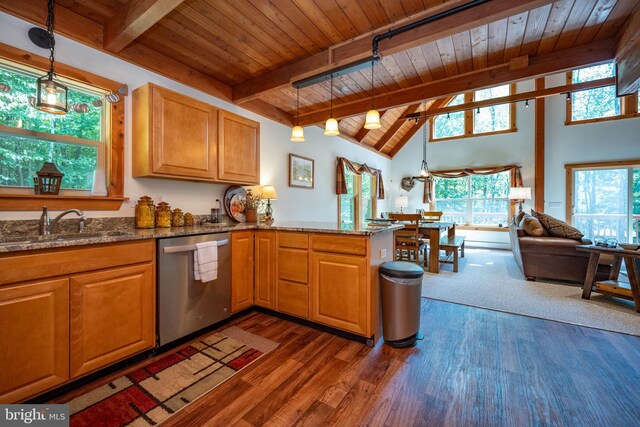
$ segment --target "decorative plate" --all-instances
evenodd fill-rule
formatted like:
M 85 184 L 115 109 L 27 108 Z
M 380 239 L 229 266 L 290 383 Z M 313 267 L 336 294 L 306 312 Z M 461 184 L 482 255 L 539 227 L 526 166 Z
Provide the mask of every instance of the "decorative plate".
M 237 222 L 245 222 L 246 189 L 238 185 L 231 185 L 226 191 L 224 197 L 224 205 L 227 215 L 233 220 Z

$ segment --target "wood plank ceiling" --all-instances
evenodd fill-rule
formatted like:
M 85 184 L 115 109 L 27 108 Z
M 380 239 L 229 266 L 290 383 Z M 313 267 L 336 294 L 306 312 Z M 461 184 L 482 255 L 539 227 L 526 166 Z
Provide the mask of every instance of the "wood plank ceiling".
M 63 18 L 56 26 L 57 31 L 135 63 L 237 103 L 247 108 L 289 125 L 296 115 L 296 91 L 289 83 L 330 68 L 355 58 L 370 56 L 371 36 L 470 1 L 466 0 L 144 0 L 57 0 L 57 9 L 68 13 L 71 24 Z M 468 17 L 455 15 L 439 27 L 437 23 L 426 25 L 419 38 L 380 43 L 381 60 L 375 67 L 375 95 L 379 99 L 383 128 L 372 131 L 363 129 L 364 115 L 370 103 L 371 77 L 369 68 L 334 79 L 334 111 L 340 120 L 340 131 L 348 139 L 392 158 L 417 130 L 413 122 L 401 118 L 406 114 L 421 110 L 425 99 L 439 99 L 435 107 L 451 94 L 446 90 L 474 89 L 559 71 L 573 66 L 613 59 L 616 39 L 640 0 L 511 0 L 494 0 L 472 9 Z M 160 8 L 168 9 L 156 15 L 156 22 L 151 25 L 126 48 L 108 49 L 101 37 L 113 23 L 122 21 L 126 26 L 132 10 Z M 328 115 L 330 92 L 328 81 L 300 90 L 300 121 L 305 125 L 321 123 Z M 0 0 L 0 9 L 33 22 L 44 22 L 46 0 Z M 515 71 L 512 61 L 524 58 L 525 68 Z M 94 40 L 88 41 L 87 28 L 96 27 Z

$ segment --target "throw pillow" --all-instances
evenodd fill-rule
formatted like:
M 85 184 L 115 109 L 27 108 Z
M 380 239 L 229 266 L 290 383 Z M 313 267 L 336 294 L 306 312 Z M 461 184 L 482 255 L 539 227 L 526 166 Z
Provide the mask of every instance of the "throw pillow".
M 544 235 L 544 229 L 540 221 L 536 218 L 530 215 L 525 214 L 522 219 L 519 225 L 524 231 L 529 236 L 539 237 Z
M 560 220 L 543 213 L 537 212 L 532 210 L 532 215 L 539 220 L 544 227 L 552 236 L 572 239 L 580 241 L 584 235 L 577 229 Z

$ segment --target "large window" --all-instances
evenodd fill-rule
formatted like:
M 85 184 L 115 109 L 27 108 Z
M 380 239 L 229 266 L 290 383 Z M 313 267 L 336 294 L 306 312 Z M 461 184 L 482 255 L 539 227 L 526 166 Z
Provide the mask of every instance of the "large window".
M 573 92 L 567 103 L 567 124 L 578 122 L 582 123 L 630 117 L 636 117 L 638 112 L 638 100 L 637 94 L 620 98 L 616 96 L 615 85 Z M 614 63 L 609 63 L 580 69 L 567 73 L 567 83 L 582 83 L 616 76 Z
M 479 226 L 497 226 L 507 223 L 510 215 L 510 203 L 508 196 L 510 185 L 510 171 L 486 175 L 473 175 L 457 178 L 434 178 L 435 202 L 434 210 L 443 212 L 442 220 L 462 225 Z
M 35 108 L 36 79 L 39 73 L 19 67 L 0 63 L 0 79 L 6 91 L 0 93 L 0 187 L 5 192 L 32 192 L 35 173 L 41 168 L 44 162 L 53 162 L 64 175 L 61 188 L 68 190 L 90 191 L 92 187 L 93 172 L 98 168 L 105 170 L 106 164 L 106 140 L 109 109 L 104 92 L 77 85 L 69 85 L 68 98 L 70 109 L 66 115 L 57 115 L 41 112 Z
M 431 119 L 430 140 L 432 141 L 509 132 L 515 131 L 515 104 L 501 104 L 493 106 L 485 107 L 474 110 L 459 111 L 435 116 Z M 446 105 L 450 107 L 476 101 L 481 101 L 510 95 L 514 89 L 514 85 L 507 84 L 495 87 L 457 95 Z
M 344 224 L 352 224 L 365 222 L 367 218 L 372 218 L 376 216 L 376 198 L 377 190 L 375 177 L 366 173 L 361 175 L 357 175 L 345 168 L 345 177 L 348 193 L 339 196 L 339 214 L 340 222 Z

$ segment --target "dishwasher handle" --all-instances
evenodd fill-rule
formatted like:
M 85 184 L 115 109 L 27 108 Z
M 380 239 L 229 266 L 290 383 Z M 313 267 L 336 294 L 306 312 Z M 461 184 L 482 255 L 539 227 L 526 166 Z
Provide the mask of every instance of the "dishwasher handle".
M 191 244 L 193 245 L 173 246 L 163 248 L 163 253 L 167 254 L 174 253 L 193 251 L 197 250 L 196 249 L 196 244 Z M 221 240 L 217 241 L 217 245 L 218 247 L 228 245 L 230 240 L 226 239 L 225 240 Z

